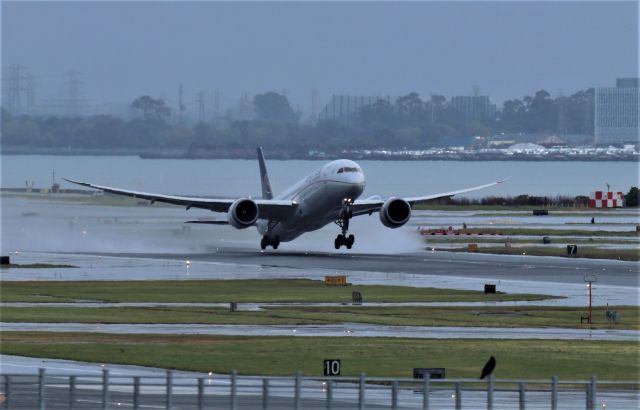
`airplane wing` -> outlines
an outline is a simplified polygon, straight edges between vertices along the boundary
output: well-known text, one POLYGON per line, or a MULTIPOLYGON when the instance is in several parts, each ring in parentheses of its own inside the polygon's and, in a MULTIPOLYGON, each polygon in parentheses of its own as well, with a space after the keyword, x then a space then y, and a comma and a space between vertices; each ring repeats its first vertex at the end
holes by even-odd
MULTIPOLYGON (((115 188, 77 181, 64 178, 64 180, 71 183, 96 189, 113 194, 126 196, 148 200, 152 203, 159 202, 185 206, 187 210, 191 208, 197 208, 206 209, 216 212, 228 212, 228 210, 236 199, 221 199, 197 197, 179 196, 150 193, 115 188)), ((285 200, 276 200, 252 199, 258 206, 260 219, 280 219, 285 218, 296 210, 298 205, 295 201, 285 200)))
MULTIPOLYGON (((502 180, 482 185, 444 193, 433 194, 429 195, 412 197, 401 198, 408 202, 412 206, 416 204, 425 203, 437 199, 449 197, 459 194, 483 189, 500 184, 510 179, 510 177, 502 180)), ((386 200, 380 197, 371 197, 371 198, 360 200, 356 200, 351 206, 352 211, 354 216, 368 214, 379 211, 386 200)))

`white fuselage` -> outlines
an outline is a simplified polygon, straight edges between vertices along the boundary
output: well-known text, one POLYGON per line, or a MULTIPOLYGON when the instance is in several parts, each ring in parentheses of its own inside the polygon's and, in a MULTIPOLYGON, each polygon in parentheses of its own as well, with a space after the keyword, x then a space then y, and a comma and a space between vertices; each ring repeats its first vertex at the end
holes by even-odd
POLYGON ((345 198, 356 200, 364 191, 365 183, 364 175, 359 165, 353 161, 343 159, 330 162, 298 182, 273 199, 290 200, 295 201, 298 205, 294 216, 279 222, 268 231, 269 220, 258 220, 257 225, 258 231, 263 235, 267 235, 280 241, 291 241, 304 233, 316 230, 338 219, 345 198))

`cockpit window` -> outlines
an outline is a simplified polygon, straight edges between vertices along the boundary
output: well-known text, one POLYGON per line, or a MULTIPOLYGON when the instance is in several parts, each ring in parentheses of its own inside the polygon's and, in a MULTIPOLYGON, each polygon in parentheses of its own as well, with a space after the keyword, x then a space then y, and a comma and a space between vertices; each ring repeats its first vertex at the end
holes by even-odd
POLYGON ((337 172, 339 175, 339 173, 348 172, 360 173, 361 171, 359 168, 355 167, 342 167, 344 168, 339 168, 337 172))

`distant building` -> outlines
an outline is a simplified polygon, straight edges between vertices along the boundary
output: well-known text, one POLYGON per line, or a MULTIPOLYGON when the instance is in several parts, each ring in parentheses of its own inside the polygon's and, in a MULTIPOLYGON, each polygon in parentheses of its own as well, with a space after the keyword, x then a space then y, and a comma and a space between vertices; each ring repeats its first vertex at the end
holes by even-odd
POLYGON ((640 88, 640 78, 618 78, 616 81, 616 87, 619 88, 640 88))
POLYGON ((464 123, 469 123, 474 121, 491 120, 495 118, 496 112, 496 106, 491 103, 488 96, 453 96, 450 101, 450 105, 457 113, 464 123))
POLYGON ((630 143, 636 144, 640 143, 640 86, 640 78, 619 78, 616 83, 617 87, 600 87, 596 89, 595 108, 595 145, 608 145, 612 144, 619 145, 630 143))
POLYGON ((355 115, 365 106, 373 105, 377 100, 384 100, 392 104, 396 99, 388 96, 384 97, 378 96, 362 96, 340 95, 334 94, 329 102, 323 108, 319 115, 319 120, 346 120, 355 115))

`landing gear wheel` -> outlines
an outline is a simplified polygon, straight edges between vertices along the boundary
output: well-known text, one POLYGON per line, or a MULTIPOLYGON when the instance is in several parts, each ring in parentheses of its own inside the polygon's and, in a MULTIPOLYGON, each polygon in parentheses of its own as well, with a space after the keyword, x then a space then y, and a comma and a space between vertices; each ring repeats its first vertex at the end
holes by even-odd
POLYGON ((262 250, 264 250, 269 246, 271 246, 274 250, 279 248, 280 241, 279 236, 276 236, 276 237, 272 239, 268 237, 266 235, 262 237, 260 244, 262 250))
POLYGON ((349 235, 349 237, 344 240, 346 241, 344 241, 347 248, 347 249, 351 249, 355 241, 355 239, 354 235, 349 235))
POLYGON ((345 244, 345 239, 343 235, 339 235, 335 238, 334 243, 335 249, 340 249, 341 246, 345 244))

